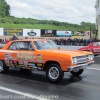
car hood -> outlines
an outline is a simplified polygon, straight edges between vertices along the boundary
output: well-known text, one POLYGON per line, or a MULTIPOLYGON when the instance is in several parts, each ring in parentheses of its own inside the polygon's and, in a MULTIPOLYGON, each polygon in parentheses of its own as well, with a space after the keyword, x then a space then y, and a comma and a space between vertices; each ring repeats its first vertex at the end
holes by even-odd
POLYGON ((89 52, 77 50, 65 50, 61 49, 57 50, 53 49, 54 50, 46 50, 44 51, 49 53, 48 54, 50 53, 55 54, 53 53, 58 54, 70 55, 71 57, 80 56, 84 56, 88 54, 89 54, 89 52))

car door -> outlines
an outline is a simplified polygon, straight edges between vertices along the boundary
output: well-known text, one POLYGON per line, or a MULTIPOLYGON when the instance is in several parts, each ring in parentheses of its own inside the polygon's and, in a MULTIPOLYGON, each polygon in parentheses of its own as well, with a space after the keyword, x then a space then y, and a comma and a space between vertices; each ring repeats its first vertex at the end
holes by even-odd
MULTIPOLYGON (((13 43, 12 44, 8 49, 9 51, 8 57, 10 54, 11 58, 12 59, 8 59, 9 61, 7 62, 11 63, 9 65, 17 67, 33 67, 33 64, 35 67, 36 59, 36 54, 31 42, 29 41, 24 42, 26 41, 18 41, 13 43)), ((7 60, 7 57, 6 58, 7 60)))
POLYGON ((23 65, 21 66, 27 67, 29 67, 27 68, 35 66, 36 62, 36 52, 33 47, 31 42, 27 41, 25 42, 26 41, 22 42, 18 42, 17 45, 17 51, 18 51, 17 55, 17 59, 20 66, 23 65))

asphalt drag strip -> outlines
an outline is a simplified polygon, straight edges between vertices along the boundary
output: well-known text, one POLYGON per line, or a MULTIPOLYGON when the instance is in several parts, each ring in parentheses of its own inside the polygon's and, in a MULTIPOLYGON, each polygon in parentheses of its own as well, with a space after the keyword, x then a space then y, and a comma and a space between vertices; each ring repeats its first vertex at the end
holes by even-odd
POLYGON ((37 71, 33 70, 32 72, 28 71, 21 72, 19 69, 11 69, 5 74, 0 74, 0 99, 3 100, 39 100, 75 100, 100 100, 100 61, 99 57, 94 57, 95 63, 87 68, 85 70, 82 75, 81 75, 77 77, 70 74, 72 73, 67 72, 64 74, 64 78, 63 79, 60 83, 56 84, 50 83, 47 79, 45 75, 45 72, 37 71))

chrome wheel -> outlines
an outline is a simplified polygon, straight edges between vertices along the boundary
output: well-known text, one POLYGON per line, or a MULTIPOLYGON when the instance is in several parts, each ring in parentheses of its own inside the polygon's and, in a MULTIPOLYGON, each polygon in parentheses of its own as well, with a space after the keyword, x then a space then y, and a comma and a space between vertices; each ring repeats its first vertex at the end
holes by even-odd
POLYGON ((79 68, 75 68, 71 71, 76 72, 80 71, 79 70, 79 68))
POLYGON ((56 67, 51 67, 49 70, 49 75, 51 79, 57 79, 59 76, 59 69, 56 67))
POLYGON ((48 80, 54 83, 60 82, 63 78, 64 74, 64 73, 61 69, 59 65, 54 63, 55 64, 51 64, 47 67, 46 72, 46 76, 48 80))

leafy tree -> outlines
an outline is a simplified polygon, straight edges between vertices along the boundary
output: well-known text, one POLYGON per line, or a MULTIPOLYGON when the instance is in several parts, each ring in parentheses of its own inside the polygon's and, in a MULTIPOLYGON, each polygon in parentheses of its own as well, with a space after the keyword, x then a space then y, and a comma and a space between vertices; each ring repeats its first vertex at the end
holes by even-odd
POLYGON ((0 17, 10 16, 10 7, 5 0, 0 0, 0 17))
POLYGON ((88 30, 89 31, 90 29, 95 31, 95 25, 94 23, 86 22, 83 21, 79 24, 81 25, 69 23, 67 22, 63 22, 52 20, 40 20, 32 18, 19 18, 12 16, 10 16, 10 5, 7 4, 6 0, 0 0, 0 27, 10 28, 8 27, 16 28, 20 27, 21 28, 33 28, 31 27, 35 28, 44 29, 61 30, 69 30, 73 31, 73 33, 76 31, 84 31, 88 30))

